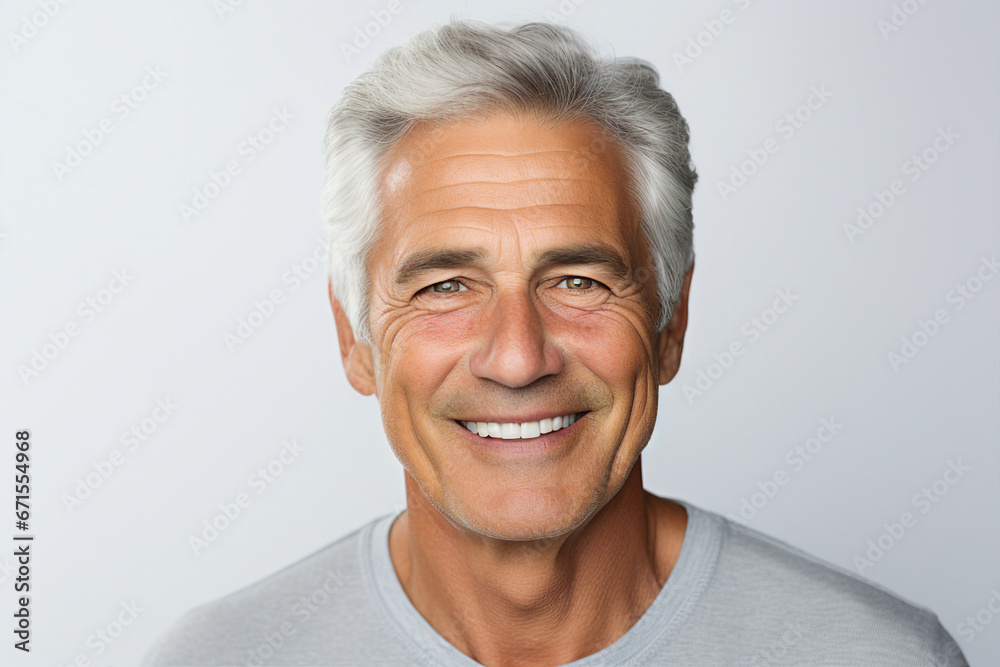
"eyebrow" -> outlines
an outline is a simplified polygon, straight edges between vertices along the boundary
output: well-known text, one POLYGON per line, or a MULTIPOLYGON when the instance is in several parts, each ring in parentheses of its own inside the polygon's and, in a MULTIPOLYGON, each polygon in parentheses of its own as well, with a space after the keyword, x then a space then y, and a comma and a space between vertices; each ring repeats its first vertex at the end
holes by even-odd
POLYGON ((456 268, 483 261, 485 257, 485 251, 478 249, 430 249, 412 254, 396 269, 394 280, 397 285, 407 284, 426 272, 435 270, 456 268))
POLYGON ((539 269, 555 265, 594 265, 603 266, 607 269, 617 278, 626 279, 630 273, 628 263, 617 251, 610 247, 602 244, 585 244, 563 248, 556 248, 543 252, 538 258, 537 262, 539 269))
MULTIPOLYGON (((412 254, 403 261, 395 272, 394 279, 397 285, 407 284, 426 272, 443 269, 453 269, 485 261, 486 253, 484 249, 429 249, 412 254)), ((615 277, 623 279, 628 278, 629 270, 627 262, 617 251, 608 246, 600 244, 584 244, 570 247, 550 249, 540 254, 537 259, 537 268, 545 268, 558 265, 598 265, 606 267, 615 277)))

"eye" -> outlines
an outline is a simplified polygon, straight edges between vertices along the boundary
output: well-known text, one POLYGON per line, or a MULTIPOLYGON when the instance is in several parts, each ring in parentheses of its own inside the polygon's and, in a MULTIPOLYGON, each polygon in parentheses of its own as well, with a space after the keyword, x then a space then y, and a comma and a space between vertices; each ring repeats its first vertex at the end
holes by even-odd
POLYGON ((454 293, 469 289, 457 280, 451 279, 430 285, 427 289, 432 292, 439 293, 454 293))
POLYGON ((580 276, 570 276, 563 279, 557 286, 558 287, 564 286, 571 290, 587 290, 599 284, 596 280, 580 276))

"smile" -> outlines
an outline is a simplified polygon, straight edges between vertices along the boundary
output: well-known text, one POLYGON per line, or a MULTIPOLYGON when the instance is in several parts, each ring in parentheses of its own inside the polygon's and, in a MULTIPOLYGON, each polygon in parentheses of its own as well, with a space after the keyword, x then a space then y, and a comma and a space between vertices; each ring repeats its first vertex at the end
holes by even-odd
POLYGON ((487 437, 503 439, 521 439, 534 438, 547 433, 559 430, 574 424, 585 412, 580 412, 567 415, 526 422, 494 422, 472 421, 456 421, 470 431, 482 437, 487 437))

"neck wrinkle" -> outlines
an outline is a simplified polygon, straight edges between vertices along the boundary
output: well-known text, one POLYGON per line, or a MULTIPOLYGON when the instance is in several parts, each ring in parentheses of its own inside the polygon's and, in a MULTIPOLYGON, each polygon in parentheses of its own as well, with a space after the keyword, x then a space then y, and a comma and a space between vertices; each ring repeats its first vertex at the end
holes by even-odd
POLYGON ((406 474, 408 509, 395 521, 389 536, 390 557, 404 591, 415 608, 432 627, 459 651, 484 665, 563 665, 600 651, 621 638, 649 608, 667 580, 680 552, 687 521, 684 508, 644 491, 639 460, 617 495, 587 522, 569 534, 541 542, 509 543, 463 532, 429 503, 412 478, 406 474))

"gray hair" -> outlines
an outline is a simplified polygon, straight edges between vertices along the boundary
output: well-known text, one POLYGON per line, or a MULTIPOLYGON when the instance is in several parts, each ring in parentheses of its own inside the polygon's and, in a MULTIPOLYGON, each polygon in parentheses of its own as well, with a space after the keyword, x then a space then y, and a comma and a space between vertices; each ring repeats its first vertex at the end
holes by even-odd
POLYGON ((329 279, 358 340, 372 342, 368 317, 370 283, 366 268, 383 213, 379 198, 379 180, 386 153, 417 123, 468 119, 502 111, 536 111, 556 121, 585 118, 599 125, 622 146, 631 178, 631 194, 640 211, 641 223, 653 261, 660 306, 657 331, 669 323, 687 270, 693 260, 691 196, 697 177, 688 152, 689 129, 672 96, 658 87, 659 77, 653 65, 635 58, 600 59, 579 35, 566 27, 530 22, 508 30, 475 21, 457 20, 420 33, 403 46, 386 50, 371 68, 351 82, 329 114, 324 144, 325 178, 322 190, 322 212, 328 237, 329 279))

